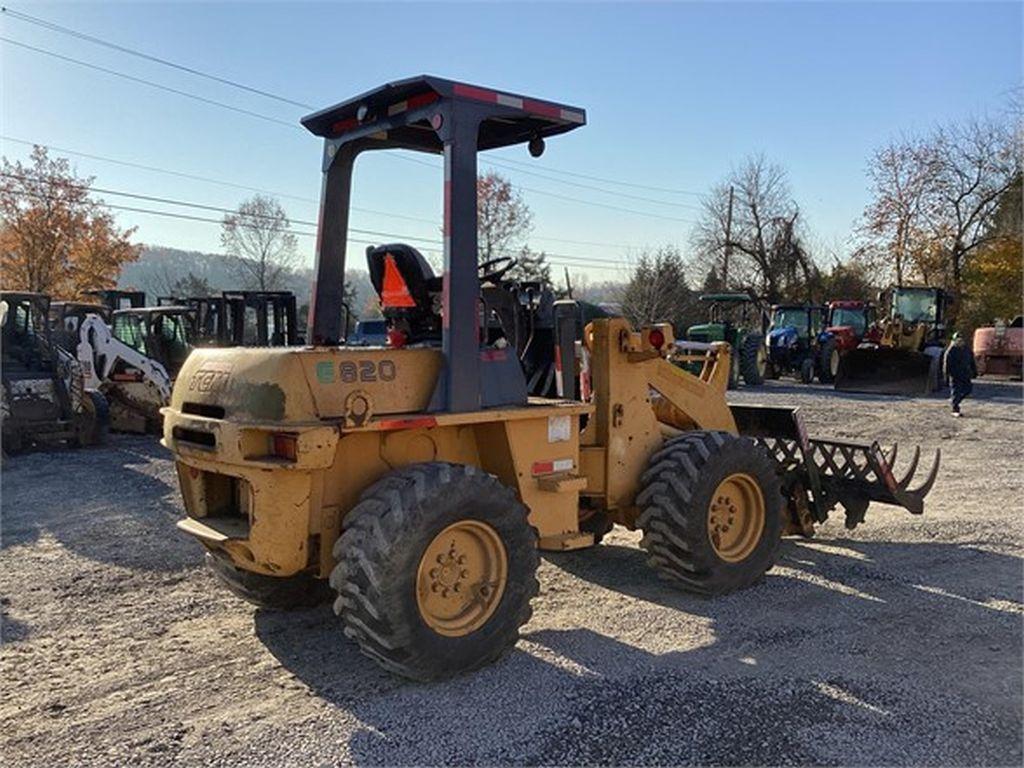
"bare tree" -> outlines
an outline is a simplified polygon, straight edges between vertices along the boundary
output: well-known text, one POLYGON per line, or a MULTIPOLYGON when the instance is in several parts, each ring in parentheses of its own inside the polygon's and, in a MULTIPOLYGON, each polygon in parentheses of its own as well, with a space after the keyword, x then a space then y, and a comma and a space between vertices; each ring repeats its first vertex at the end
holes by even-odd
POLYGON ((1002 197, 1009 190, 1021 168, 1020 148, 1014 140, 1014 132, 1005 125, 991 121, 974 120, 968 123, 939 129, 933 137, 938 166, 933 193, 929 197, 929 215, 935 250, 945 254, 951 286, 959 293, 962 288, 965 264, 976 249, 994 241, 998 236, 992 223, 1002 197))
POLYGON ((680 335, 693 319, 695 303, 693 292, 688 288, 685 277, 686 265, 678 249, 671 246, 665 246, 653 252, 644 252, 640 254, 630 280, 622 294, 622 313, 636 326, 660 322, 671 322, 680 335))
POLYGON ((722 279, 723 287, 753 287, 766 299, 772 301, 799 296, 816 273, 816 268, 808 252, 800 231, 800 211, 792 197, 784 169, 760 156, 750 158, 724 182, 716 185, 703 201, 703 212, 694 230, 693 241, 700 254, 693 266, 702 276, 713 270, 722 279), (734 191, 730 233, 729 218, 730 188, 734 191), (724 259, 728 249, 732 255, 726 274, 724 259))
POLYGON ((276 290, 282 287, 288 274, 296 262, 296 237, 290 231, 290 222, 280 203, 274 198, 258 194, 242 202, 236 212, 225 216, 222 223, 221 243, 245 287, 260 290, 276 290))
POLYGON ((992 223, 1000 203, 1021 168, 1019 128, 991 120, 974 120, 964 124, 940 127, 924 138, 904 138, 876 152, 868 165, 873 197, 858 228, 865 239, 859 253, 883 273, 891 273, 899 285, 910 279, 942 285, 960 294, 964 291, 964 272, 975 252, 998 237, 992 223))
POLYGON ((532 215, 528 206, 508 179, 494 172, 490 172, 477 180, 478 210, 478 246, 481 262, 507 255, 525 245, 525 241, 532 228, 532 215))
POLYGON ((927 247, 928 198, 934 188, 940 165, 933 144, 919 139, 903 138, 876 151, 869 162, 868 174, 871 181, 872 200, 857 228, 865 240, 859 252, 882 272, 888 271, 886 267, 891 266, 897 284, 902 285, 909 273, 917 267, 927 247))

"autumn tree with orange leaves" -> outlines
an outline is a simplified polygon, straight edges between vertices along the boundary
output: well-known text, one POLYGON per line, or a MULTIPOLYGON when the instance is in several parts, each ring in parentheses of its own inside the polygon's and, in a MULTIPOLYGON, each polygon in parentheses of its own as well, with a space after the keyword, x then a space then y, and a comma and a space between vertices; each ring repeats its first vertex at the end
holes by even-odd
POLYGON ((0 174, 0 284, 4 289, 45 293, 60 299, 81 299, 85 290, 115 288, 122 265, 138 259, 141 247, 130 242, 135 229, 120 229, 111 215, 89 194, 93 179, 76 176, 65 158, 50 159, 45 148, 35 146, 28 165, 3 159, 0 174))

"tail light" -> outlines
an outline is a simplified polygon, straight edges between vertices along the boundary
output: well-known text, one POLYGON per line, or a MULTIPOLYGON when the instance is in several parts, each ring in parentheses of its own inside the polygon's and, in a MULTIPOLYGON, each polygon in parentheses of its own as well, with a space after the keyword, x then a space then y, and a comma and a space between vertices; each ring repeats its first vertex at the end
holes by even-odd
POLYGON ((665 345, 665 336, 662 330, 657 328, 649 330, 648 341, 654 349, 659 350, 665 345))
POLYGON ((293 462, 297 459, 297 435, 288 433, 275 433, 271 435, 271 456, 293 462))

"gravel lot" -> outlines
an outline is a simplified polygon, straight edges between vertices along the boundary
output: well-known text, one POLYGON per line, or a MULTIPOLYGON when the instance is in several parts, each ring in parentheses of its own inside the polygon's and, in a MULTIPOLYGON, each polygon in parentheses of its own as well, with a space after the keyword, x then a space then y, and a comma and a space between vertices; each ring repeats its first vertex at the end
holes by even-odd
POLYGON ((107 449, 36 454, 4 461, 2 483, 0 759, 7 765, 100 764, 469 764, 1022 764, 1022 512, 1024 425, 1020 383, 979 383, 961 421, 951 419, 941 399, 885 399, 775 383, 758 393, 739 392, 735 400, 800 404, 814 435, 900 442, 905 457, 914 443, 943 450, 943 468, 922 517, 874 505, 864 526, 850 533, 834 520, 812 541, 786 540, 779 564, 760 586, 725 598, 706 600, 675 591, 647 570, 634 533, 615 532, 596 550, 544 557, 534 615, 514 653, 480 673, 441 684, 420 685, 393 678, 359 655, 327 607, 287 615, 255 610, 219 589, 201 566, 201 548, 173 528, 181 512, 170 456, 151 439, 118 436, 107 449))

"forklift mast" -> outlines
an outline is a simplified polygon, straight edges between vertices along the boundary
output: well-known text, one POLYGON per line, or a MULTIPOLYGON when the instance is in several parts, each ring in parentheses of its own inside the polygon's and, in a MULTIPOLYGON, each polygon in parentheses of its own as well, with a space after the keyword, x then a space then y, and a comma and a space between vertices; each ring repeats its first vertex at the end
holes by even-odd
POLYGON ((354 163, 359 154, 368 150, 405 149, 444 155, 444 266, 442 312, 442 346, 444 361, 439 385, 440 409, 450 412, 472 411, 481 408, 481 366, 492 361, 486 355, 482 361, 478 310, 479 298, 477 226, 477 152, 527 142, 532 156, 543 153, 543 139, 585 125, 585 111, 576 108, 424 75, 390 83, 302 119, 303 126, 324 140, 322 187, 315 275, 307 336, 314 346, 335 346, 342 340, 343 295, 351 182, 354 163))

